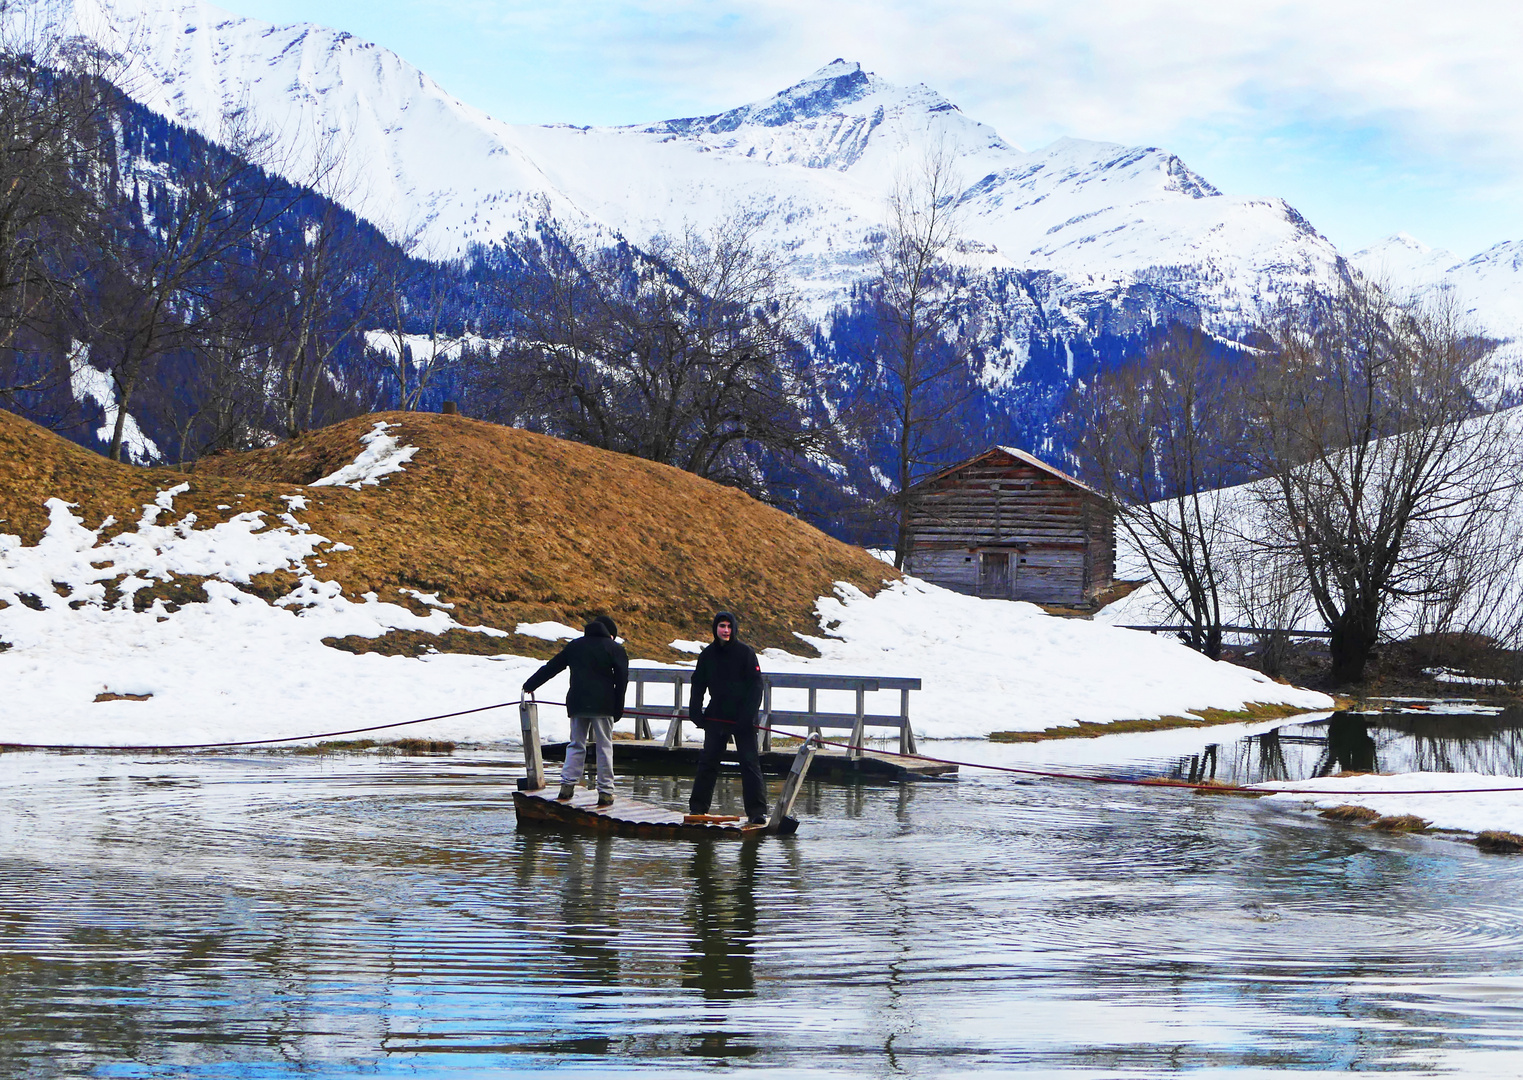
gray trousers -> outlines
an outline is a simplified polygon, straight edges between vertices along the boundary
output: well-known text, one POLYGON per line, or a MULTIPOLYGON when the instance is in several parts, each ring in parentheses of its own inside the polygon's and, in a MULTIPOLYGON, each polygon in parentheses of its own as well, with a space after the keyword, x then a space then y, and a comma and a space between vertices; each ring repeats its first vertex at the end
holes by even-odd
POLYGON ((571 716, 570 721, 570 738, 561 777, 562 783, 579 783, 584 776, 589 735, 595 743, 597 763, 597 791, 612 794, 614 790, 614 775, 612 753, 612 716, 571 716))

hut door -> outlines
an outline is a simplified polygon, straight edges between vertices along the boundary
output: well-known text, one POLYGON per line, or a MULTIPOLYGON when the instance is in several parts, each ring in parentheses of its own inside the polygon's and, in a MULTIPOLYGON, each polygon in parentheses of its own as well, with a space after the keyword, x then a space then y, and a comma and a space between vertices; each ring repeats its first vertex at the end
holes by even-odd
POLYGON ((1010 564, 1008 552, 982 552, 979 556, 979 595, 983 597, 1002 598, 1010 598, 1010 564))

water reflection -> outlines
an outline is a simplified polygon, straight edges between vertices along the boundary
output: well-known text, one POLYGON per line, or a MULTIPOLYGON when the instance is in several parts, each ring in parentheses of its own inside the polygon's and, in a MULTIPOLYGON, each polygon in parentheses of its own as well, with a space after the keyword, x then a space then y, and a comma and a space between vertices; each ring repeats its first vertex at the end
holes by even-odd
MULTIPOLYGON (((722 1000, 754 994, 753 943, 757 918, 755 887, 759 843, 743 843, 733 866, 725 866, 716 848, 719 841, 705 840, 694 843, 687 864, 689 889, 688 922, 695 935, 683 968, 683 987, 699 991, 706 1000, 722 1000)), ((733 855, 735 844, 731 842, 724 844, 733 855)))
POLYGON ((1375 772, 1472 772, 1488 775, 1523 777, 1523 718, 1510 715, 1429 715, 1402 713, 1337 712, 1318 722, 1286 725, 1225 743, 1208 743, 1199 752, 1158 765, 1160 774, 1194 783, 1214 781, 1242 784, 1317 778, 1340 774, 1375 772))
MULTIPOLYGON (((0 1076, 22 1080, 57 1076, 222 1077, 495 1075, 537 1069, 671 1072, 698 1069, 925 1076, 1024 1071, 1080 1077, 1291 1066, 1315 1072, 1362 1068, 1486 1074, 1490 1062, 1523 1048, 1523 915, 1513 862, 1319 826, 1248 801, 971 776, 956 784, 885 786, 808 785, 795 808, 805 825, 797 837, 760 843, 646 841, 517 829, 508 798, 513 763, 487 757, 428 762, 190 759, 132 762, 6 756, 0 768, 0 1076)), ((1314 769, 1331 752, 1325 726, 1193 756, 1194 768, 1314 769)), ((647 798, 680 807, 686 782, 659 777, 620 780, 647 798)), ((1371 722, 1378 762, 1396 751, 1395 735, 1371 722)), ((724 780, 718 805, 739 806, 738 784, 724 780)))

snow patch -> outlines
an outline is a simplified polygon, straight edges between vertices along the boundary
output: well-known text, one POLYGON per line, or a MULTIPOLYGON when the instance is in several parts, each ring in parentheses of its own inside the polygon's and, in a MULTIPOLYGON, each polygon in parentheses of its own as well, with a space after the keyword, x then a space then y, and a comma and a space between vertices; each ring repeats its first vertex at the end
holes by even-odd
POLYGON ((365 448, 354 462, 331 474, 313 482, 308 486, 342 486, 357 490, 366 485, 379 485, 381 478, 392 473, 404 471, 403 465, 412 459, 419 448, 400 445, 397 439, 387 433, 388 428, 400 426, 380 420, 361 440, 365 448))
POLYGON ((1279 793, 1262 800, 1267 803, 1308 805, 1322 810, 1344 804, 1363 806, 1384 816, 1415 815, 1429 822, 1433 828, 1475 833, 1497 830, 1523 834, 1523 789, 1523 781, 1513 777, 1463 773, 1412 772, 1394 775, 1365 774, 1256 785, 1279 793), (1310 788, 1317 792, 1333 791, 1338 794, 1301 794, 1299 788, 1310 788), (1425 794, 1432 791, 1460 792, 1456 794, 1425 794), (1370 792, 1396 792, 1392 794, 1366 794, 1370 792))
MULTIPOLYGON (((89 362, 89 345, 74 341, 69 355, 71 392, 77 403, 93 402, 104 411, 103 424, 95 431, 98 442, 109 445, 114 435, 119 413, 112 376, 96 368, 89 362)), ((155 441, 144 433, 133 416, 128 412, 123 421, 123 452, 126 459, 135 464, 149 464, 162 459, 162 454, 155 441)))
POLYGON ((515 631, 518 635, 533 637, 549 641, 556 641, 573 639, 583 637, 583 631, 555 621, 547 621, 538 623, 519 623, 515 631))

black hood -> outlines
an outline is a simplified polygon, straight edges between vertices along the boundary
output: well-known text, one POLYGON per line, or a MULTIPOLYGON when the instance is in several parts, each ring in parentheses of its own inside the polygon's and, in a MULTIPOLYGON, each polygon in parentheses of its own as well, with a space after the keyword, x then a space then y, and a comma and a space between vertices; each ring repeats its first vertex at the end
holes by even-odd
POLYGON ((593 621, 604 626, 608 632, 608 636, 615 639, 618 639, 618 629, 613 619, 606 615, 597 615, 593 621))
POLYGON ((607 626, 604 622, 595 619, 585 625, 584 630, 585 636, 596 638, 608 638, 612 637, 607 626))
POLYGON ((731 642, 739 640, 739 624, 738 619, 733 613, 726 611, 719 611, 714 616, 711 622, 711 634, 717 642, 717 626, 721 620, 728 621, 732 628, 731 642))

